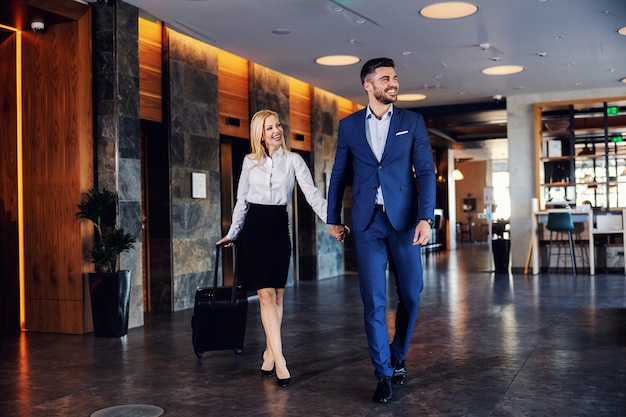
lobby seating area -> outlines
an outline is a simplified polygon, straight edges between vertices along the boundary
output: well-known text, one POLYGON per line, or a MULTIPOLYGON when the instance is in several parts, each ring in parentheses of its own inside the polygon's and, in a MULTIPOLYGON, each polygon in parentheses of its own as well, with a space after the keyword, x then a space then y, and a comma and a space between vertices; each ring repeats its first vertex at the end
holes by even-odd
MULTIPOLYGON (((181 417, 210 416, 396 416, 460 416, 509 417, 514 416, 611 417, 626 416, 626 278, 622 273, 573 276, 569 274, 513 275, 484 272, 488 264, 488 245, 466 245, 453 252, 439 251, 424 253, 425 283, 418 322, 407 359, 408 381, 396 389, 390 404, 374 404, 371 399, 376 383, 367 351, 356 272, 317 282, 306 281, 286 290, 284 318, 284 348, 294 383, 288 388, 277 387, 274 379, 260 377, 259 369, 264 340, 256 298, 251 298, 244 351, 237 357, 232 351, 206 352, 201 360, 196 358, 191 345, 191 310, 147 316, 145 326, 133 329, 122 339, 96 338, 92 334, 68 335, 30 332, 0 335, 0 417, 86 417, 108 407, 142 403, 162 408, 165 416, 181 417)), ((395 307, 394 286, 390 284, 390 307, 395 307)))

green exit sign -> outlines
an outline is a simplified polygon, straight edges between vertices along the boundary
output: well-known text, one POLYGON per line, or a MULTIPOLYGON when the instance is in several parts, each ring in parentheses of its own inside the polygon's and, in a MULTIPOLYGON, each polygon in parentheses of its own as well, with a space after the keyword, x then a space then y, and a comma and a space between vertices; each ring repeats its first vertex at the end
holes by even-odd
POLYGON ((613 143, 623 142, 623 136, 621 135, 615 135, 614 137, 613 135, 611 139, 613 143))
POLYGON ((610 106, 608 107, 607 108, 607 115, 618 115, 619 113, 619 107, 617 106, 610 106))

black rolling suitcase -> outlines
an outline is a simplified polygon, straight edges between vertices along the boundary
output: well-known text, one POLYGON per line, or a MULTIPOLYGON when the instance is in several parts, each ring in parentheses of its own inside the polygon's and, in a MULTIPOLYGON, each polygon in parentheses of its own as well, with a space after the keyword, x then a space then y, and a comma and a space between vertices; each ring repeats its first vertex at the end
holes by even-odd
POLYGON ((216 250, 216 256, 214 280, 213 287, 205 288, 199 288, 195 293, 194 310, 191 322, 193 347, 197 357, 201 358, 205 351, 233 349, 236 354, 240 354, 243 348, 248 306, 247 293, 243 288, 237 285, 236 273, 232 287, 218 287, 217 284, 221 245, 217 245, 216 250))

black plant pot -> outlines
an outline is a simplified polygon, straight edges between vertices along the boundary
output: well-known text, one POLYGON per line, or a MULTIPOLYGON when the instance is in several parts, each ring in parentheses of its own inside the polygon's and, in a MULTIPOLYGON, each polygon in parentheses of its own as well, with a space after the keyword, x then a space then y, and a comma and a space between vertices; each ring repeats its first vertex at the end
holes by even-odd
POLYGON ((502 272, 509 273, 510 248, 510 239, 492 239, 492 250, 496 272, 502 272))
POLYGON ((90 293, 94 331, 94 336, 99 337, 120 337, 126 335, 128 331, 130 294, 130 271, 126 270, 113 273, 89 273, 89 279, 90 293))

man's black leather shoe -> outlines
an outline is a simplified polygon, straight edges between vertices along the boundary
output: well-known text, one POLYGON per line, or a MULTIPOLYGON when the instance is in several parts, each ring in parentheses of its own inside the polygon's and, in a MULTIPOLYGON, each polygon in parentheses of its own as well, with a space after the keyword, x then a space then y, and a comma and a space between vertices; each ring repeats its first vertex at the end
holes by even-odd
POLYGON ((404 384, 406 380, 406 374, 405 361, 403 360, 397 360, 393 365, 394 368, 392 378, 391 378, 393 383, 399 385, 404 385, 404 384))
POLYGON ((387 403, 391 400, 392 396, 392 392, 391 377, 386 376, 381 378, 378 383, 376 389, 372 398, 374 402, 381 403, 387 403))

